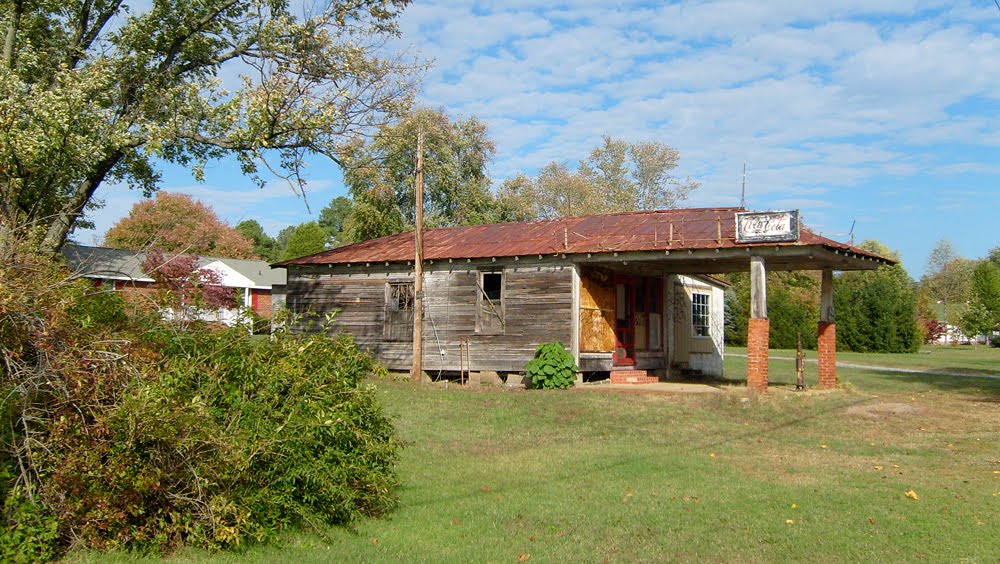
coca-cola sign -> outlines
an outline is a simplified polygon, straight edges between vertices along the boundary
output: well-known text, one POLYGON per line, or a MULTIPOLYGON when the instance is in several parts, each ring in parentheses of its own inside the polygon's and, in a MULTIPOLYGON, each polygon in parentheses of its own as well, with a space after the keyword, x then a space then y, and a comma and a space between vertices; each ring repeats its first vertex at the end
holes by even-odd
POLYGON ((799 237, 799 210, 790 211, 746 212, 736 213, 736 243, 775 242, 797 241, 799 237))

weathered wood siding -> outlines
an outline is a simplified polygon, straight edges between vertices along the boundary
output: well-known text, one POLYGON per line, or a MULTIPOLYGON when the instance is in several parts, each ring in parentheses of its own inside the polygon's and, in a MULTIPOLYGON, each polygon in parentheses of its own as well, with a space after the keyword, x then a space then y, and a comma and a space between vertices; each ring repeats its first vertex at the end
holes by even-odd
MULTIPOLYGON (((468 338, 472 370, 519 371, 531 359, 538 344, 551 341, 560 341, 569 346, 572 334, 572 264, 548 264, 519 261, 478 265, 429 264, 425 266, 424 289, 424 342, 423 369, 428 372, 460 370, 459 346, 468 338), (480 307, 479 272, 504 271, 503 290, 503 331, 499 334, 477 333, 477 313, 480 307)), ((331 331, 345 331, 353 335, 360 346, 371 351, 391 369, 406 370, 411 364, 412 342, 386 341, 384 328, 386 317, 386 283, 412 280, 412 270, 397 266, 291 267, 288 272, 288 307, 295 314, 314 312, 320 320, 328 311, 339 310, 330 327, 331 331)), ((299 321, 295 330, 318 330, 318 326, 299 321)))

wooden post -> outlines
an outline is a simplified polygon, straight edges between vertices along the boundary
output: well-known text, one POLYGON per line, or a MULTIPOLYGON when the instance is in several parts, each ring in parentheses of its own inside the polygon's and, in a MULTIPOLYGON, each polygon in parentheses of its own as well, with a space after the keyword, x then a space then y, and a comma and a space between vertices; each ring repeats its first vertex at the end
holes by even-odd
POLYGON ((758 256, 751 256, 751 318, 760 319, 767 319, 766 274, 765 264, 763 258, 758 256))
POLYGON ((802 345, 801 334, 800 332, 797 337, 796 358, 796 390, 804 390, 804 371, 805 357, 802 345))
POLYGON ((422 264, 423 254, 423 131, 418 132, 415 192, 415 238, 414 287, 413 354, 410 378, 412 382, 422 382, 422 328, 423 294, 422 264))

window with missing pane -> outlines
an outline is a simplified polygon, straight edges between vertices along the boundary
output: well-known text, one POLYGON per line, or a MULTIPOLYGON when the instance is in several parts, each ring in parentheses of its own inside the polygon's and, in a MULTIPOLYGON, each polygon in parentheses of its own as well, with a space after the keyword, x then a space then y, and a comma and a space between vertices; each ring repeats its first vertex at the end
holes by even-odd
POLYGON ((504 330, 504 275, 502 271, 484 271, 479 273, 479 288, 477 326, 477 332, 484 334, 502 334, 504 330))
POLYGON ((709 329, 710 317, 709 294, 692 293, 692 327, 694 336, 699 336, 706 337, 710 336, 709 329))
POLYGON ((389 282, 386 288, 386 297, 384 337, 387 341, 402 341, 412 339, 413 331, 413 316, 414 286, 412 282, 389 282))

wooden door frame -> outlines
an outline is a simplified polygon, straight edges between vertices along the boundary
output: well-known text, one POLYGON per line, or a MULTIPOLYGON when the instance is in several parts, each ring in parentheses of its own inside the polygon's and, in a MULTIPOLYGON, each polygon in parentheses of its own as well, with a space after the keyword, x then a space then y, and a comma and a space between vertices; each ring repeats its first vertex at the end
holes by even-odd
POLYGON ((635 339, 635 295, 637 280, 636 276, 626 275, 615 275, 613 281, 615 288, 616 301, 614 334, 615 340, 615 348, 612 356, 613 366, 634 366, 636 362, 635 339), (620 325, 622 321, 618 316, 622 304, 618 302, 618 285, 624 285, 625 314, 624 324, 620 325), (627 346, 621 336, 623 335, 631 335, 631 340, 627 346), (625 357, 618 357, 618 350, 625 350, 625 357))

